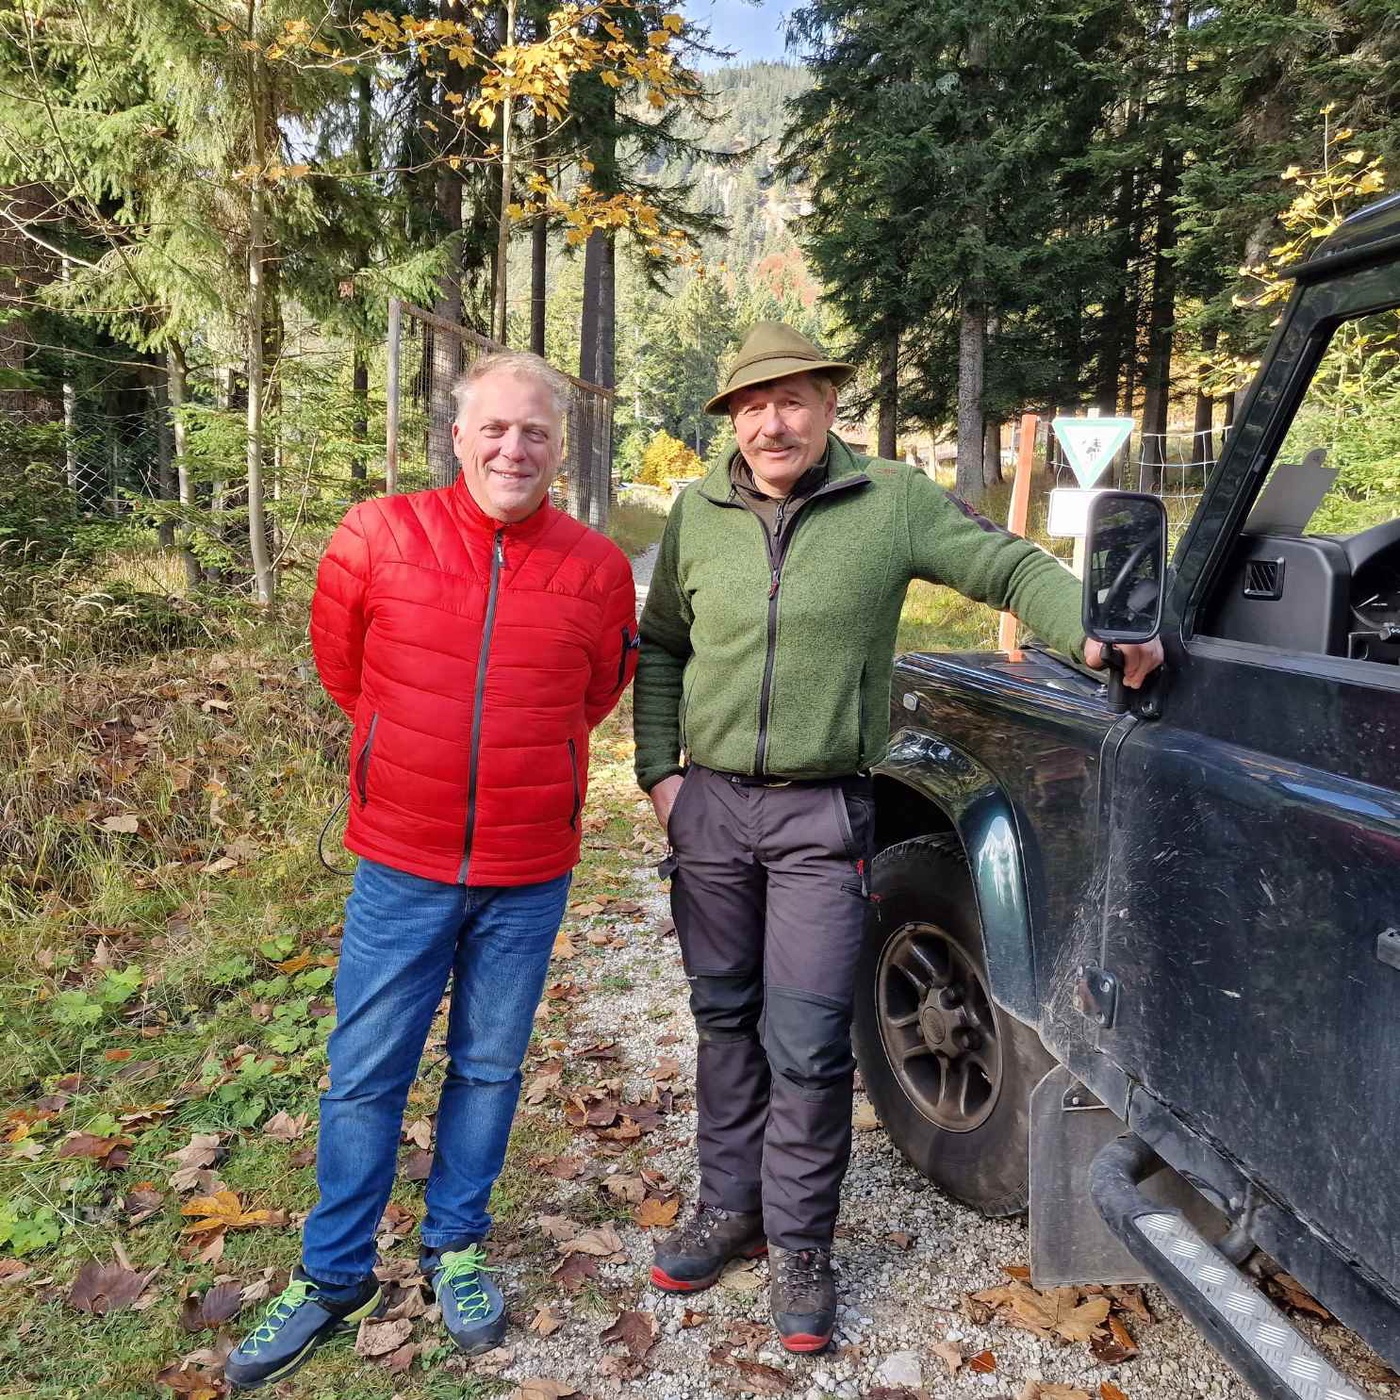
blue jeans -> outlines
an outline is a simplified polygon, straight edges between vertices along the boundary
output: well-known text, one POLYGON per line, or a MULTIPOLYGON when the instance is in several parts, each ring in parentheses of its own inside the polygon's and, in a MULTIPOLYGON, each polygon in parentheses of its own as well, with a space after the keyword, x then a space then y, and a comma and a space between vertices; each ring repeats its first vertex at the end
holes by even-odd
POLYGON ((320 1200, 304 1225, 302 1264, 320 1282, 343 1286, 360 1282, 375 1267, 375 1231, 391 1192, 406 1099, 450 974, 453 986, 447 1033, 448 1069, 438 1110, 435 1154, 427 1185, 421 1243, 433 1251, 483 1238, 491 1224, 486 1205, 504 1159, 521 1083, 521 1070, 572 876, 535 884, 510 887, 468 887, 424 879, 361 859, 348 902, 335 993, 338 1022, 328 1042, 331 1088, 322 1096, 317 1161, 320 1200))

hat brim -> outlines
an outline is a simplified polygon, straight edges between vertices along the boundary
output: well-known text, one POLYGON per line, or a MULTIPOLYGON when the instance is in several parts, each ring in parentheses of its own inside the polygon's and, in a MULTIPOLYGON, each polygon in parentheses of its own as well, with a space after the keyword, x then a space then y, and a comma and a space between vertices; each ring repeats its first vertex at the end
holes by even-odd
POLYGON ((742 389, 805 373, 818 373, 830 380, 834 387, 839 388, 856 373, 856 367, 848 363, 829 360, 807 360, 785 353, 754 360, 740 369, 730 383, 703 406, 706 414, 720 414, 725 413, 728 399, 735 393, 742 389))

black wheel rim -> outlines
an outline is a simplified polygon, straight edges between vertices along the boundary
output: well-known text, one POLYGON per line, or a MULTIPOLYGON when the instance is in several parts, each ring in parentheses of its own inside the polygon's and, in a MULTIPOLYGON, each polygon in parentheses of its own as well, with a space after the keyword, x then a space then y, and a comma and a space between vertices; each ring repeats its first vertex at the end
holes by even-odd
POLYGON ((996 1021, 982 972, 955 939, 936 925, 911 921, 897 930, 882 950, 875 986, 877 1018, 883 1048, 900 1088, 924 1117, 944 1130, 961 1133, 975 1130, 991 1115, 1000 1094, 1003 1066, 996 1021))

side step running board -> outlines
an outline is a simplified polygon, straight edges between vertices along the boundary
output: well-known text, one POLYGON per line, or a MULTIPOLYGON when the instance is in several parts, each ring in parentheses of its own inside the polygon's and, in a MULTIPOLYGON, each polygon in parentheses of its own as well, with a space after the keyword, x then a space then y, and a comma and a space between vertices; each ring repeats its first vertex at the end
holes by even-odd
POLYGON ((1129 1133, 1110 1142, 1095 1155, 1090 1171, 1090 1196, 1106 1224, 1174 1302, 1259 1394, 1270 1400, 1367 1400, 1363 1393, 1337 1371, 1242 1272, 1198 1233, 1181 1212, 1147 1198, 1137 1184, 1158 1165, 1150 1147, 1129 1133))

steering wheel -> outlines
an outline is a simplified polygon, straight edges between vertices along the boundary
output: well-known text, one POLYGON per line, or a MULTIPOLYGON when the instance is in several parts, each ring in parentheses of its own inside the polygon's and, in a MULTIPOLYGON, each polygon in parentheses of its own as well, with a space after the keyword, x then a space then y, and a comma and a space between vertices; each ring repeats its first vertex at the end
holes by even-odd
POLYGON ((1125 594, 1135 580, 1135 571, 1153 548, 1155 541, 1145 540, 1139 542, 1130 552, 1113 581, 1105 591, 1099 606, 1106 613, 1115 611, 1127 602, 1125 594))

